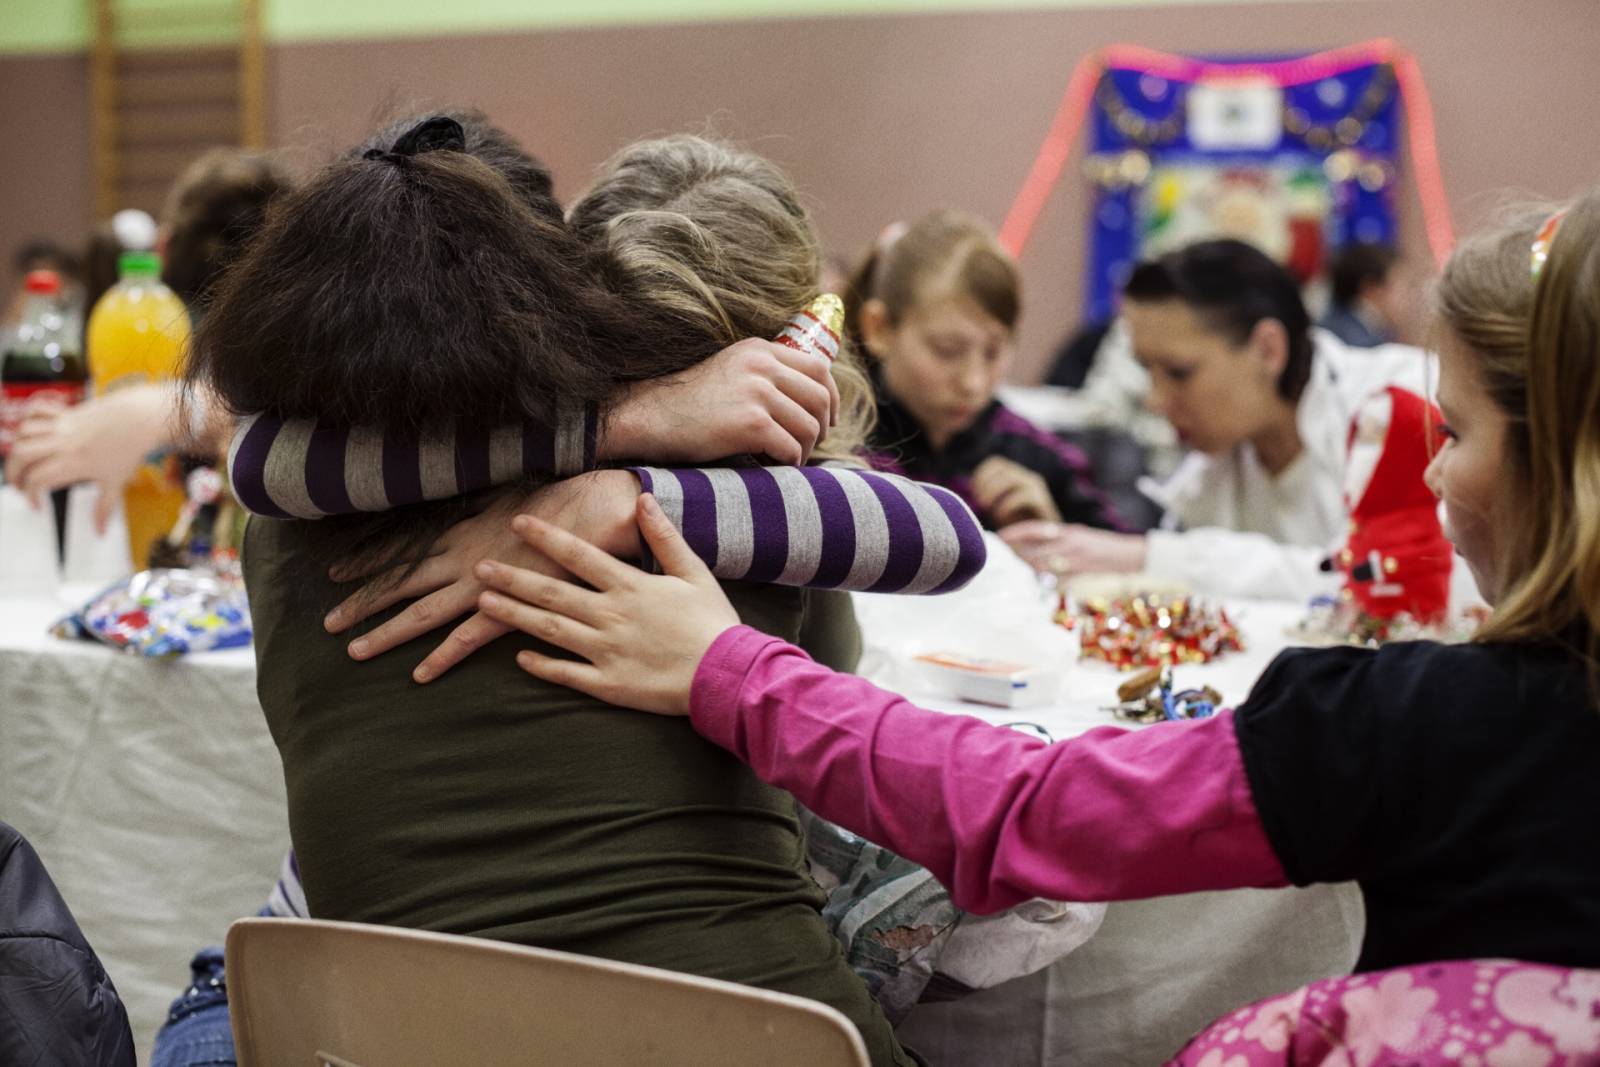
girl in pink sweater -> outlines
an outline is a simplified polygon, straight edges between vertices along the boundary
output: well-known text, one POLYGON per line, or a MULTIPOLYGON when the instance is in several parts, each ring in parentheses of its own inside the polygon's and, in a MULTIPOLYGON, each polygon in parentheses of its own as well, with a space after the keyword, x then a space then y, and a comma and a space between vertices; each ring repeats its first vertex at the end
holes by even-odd
POLYGON ((1600 655, 1600 190, 1553 216, 1529 217, 1463 245, 1439 285, 1441 441, 1426 478, 1445 506, 1449 536, 1496 610, 1472 644, 1400 643, 1380 649, 1289 649, 1268 667, 1243 705, 1213 718, 1130 730, 1108 726, 1054 746, 971 718, 930 713, 859 679, 832 674, 786 644, 738 626, 715 584, 645 496, 640 525, 667 573, 649 577, 548 526, 519 519, 519 532, 588 584, 587 588, 490 564, 484 610, 582 658, 521 654, 525 670, 618 704, 680 716, 822 816, 930 868, 961 906, 983 913, 1035 896, 1065 900, 1125 899, 1202 890, 1356 880, 1366 898, 1367 928, 1358 970, 1369 971, 1442 960, 1505 959, 1600 969, 1600 857, 1593 815, 1600 807, 1600 655))

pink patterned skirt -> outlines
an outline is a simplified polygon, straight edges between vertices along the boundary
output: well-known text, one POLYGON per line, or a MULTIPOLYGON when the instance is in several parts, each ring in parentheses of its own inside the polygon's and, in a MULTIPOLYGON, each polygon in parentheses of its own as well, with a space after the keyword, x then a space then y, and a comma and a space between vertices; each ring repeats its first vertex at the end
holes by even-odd
POLYGON ((1211 1024, 1169 1061, 1168 1067, 1262 1067, 1286 1065, 1329 1067, 1560 1067, 1600 1064, 1600 972, 1504 961, 1452 961, 1330 979, 1245 1007, 1211 1024))

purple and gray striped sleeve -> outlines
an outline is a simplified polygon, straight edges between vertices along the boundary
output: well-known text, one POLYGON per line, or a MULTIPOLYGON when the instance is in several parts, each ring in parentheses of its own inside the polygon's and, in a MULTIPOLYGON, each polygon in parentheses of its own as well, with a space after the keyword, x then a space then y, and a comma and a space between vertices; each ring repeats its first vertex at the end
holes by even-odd
POLYGON ((229 471, 236 496, 249 512, 273 518, 320 519, 331 515, 388 510, 398 506, 447 498, 516 480, 525 473, 563 478, 595 468, 597 410, 593 405, 563 413, 554 429, 533 424, 488 429, 466 424, 421 439, 373 428, 344 429, 324 426, 307 419, 280 420, 260 413, 242 420, 230 444, 229 471))
POLYGON ((962 500, 946 490, 882 472, 832 466, 692 470, 631 467, 695 551, 719 578, 801 586, 909 594, 944 593, 964 586, 982 569, 987 556, 980 525, 962 500))
MULTIPOLYGON (((914 594, 947 592, 968 583, 983 566, 987 556, 979 524, 963 500, 946 490, 892 474, 841 465, 798 468, 632 468, 647 490, 653 491, 693 548, 721 578, 797 586, 914 594)), ((596 412, 592 409, 561 419, 555 433, 531 425, 490 430, 464 428, 420 440, 372 428, 334 430, 307 420, 278 420, 259 414, 241 422, 230 447, 229 467, 236 494, 249 511, 266 517, 313 519, 335 514, 380 511, 514 481, 524 473, 566 477, 594 468, 596 412)))

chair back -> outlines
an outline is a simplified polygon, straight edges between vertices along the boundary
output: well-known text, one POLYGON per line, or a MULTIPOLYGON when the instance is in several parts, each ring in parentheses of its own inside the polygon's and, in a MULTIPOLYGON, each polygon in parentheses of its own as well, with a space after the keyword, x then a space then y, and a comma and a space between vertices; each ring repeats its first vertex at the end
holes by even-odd
POLYGON ((227 934, 225 967, 239 1067, 497 1067, 514 1064, 608 1067, 626 1063, 662 1067, 867 1067, 866 1047, 848 1019, 832 1007, 790 995, 647 967, 467 937, 378 926, 313 920, 255 918, 236 921, 227 934))

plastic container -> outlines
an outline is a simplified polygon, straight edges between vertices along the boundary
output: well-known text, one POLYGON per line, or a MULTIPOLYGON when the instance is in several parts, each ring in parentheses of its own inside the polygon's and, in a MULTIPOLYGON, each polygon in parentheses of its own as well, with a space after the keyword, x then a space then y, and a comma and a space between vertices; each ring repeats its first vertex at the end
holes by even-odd
POLYGON ((963 700, 1000 707, 1016 708, 1048 703, 1054 698, 1059 684, 1059 673, 1049 668, 952 652, 931 652, 913 657, 927 682, 942 692, 963 700))
MULTIPOLYGON (((160 260, 154 253, 124 253, 119 260, 120 280, 96 304, 89 318, 87 334, 89 363, 97 396, 131 385, 176 378, 190 338, 191 326, 187 310, 179 297, 159 280, 160 260)), ((152 544, 174 525, 185 498, 182 485, 170 475, 165 455, 150 455, 124 490, 124 509, 131 557, 136 568, 146 566, 152 544)))
POLYGON ((52 270, 30 271, 25 281, 27 296, 20 325, 0 356, 0 461, 8 456, 24 411, 31 402, 48 396, 70 405, 84 399, 88 375, 86 365, 64 307, 60 277, 52 270))

